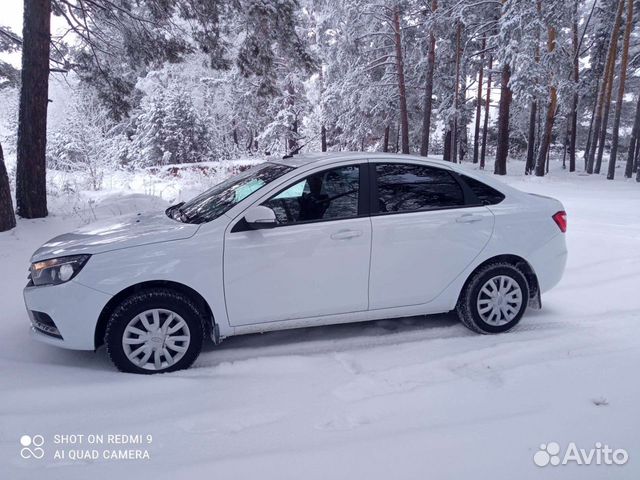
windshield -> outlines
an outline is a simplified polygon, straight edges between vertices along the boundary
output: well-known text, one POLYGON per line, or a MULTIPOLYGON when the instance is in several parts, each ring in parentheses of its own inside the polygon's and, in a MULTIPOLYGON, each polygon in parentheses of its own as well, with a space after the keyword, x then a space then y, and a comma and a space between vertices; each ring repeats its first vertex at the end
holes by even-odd
POLYGON ((184 203, 170 208, 167 212, 171 217, 189 223, 202 223, 211 221, 223 214, 235 205, 262 187, 292 170, 292 167, 271 163, 264 163, 253 167, 218 184, 192 199, 184 203))

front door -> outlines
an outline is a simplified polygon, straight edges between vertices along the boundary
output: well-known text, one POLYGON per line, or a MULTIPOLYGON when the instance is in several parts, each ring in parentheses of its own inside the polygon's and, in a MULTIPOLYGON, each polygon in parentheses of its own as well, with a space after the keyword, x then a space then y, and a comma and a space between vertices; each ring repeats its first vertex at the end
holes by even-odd
POLYGON ((346 165, 316 172, 296 181, 261 204, 275 210, 279 225, 270 229, 248 230, 233 228, 233 223, 225 235, 224 264, 225 297, 230 325, 237 326, 362 311, 368 309, 368 288, 371 241, 371 222, 364 209, 360 189, 360 165, 346 165))

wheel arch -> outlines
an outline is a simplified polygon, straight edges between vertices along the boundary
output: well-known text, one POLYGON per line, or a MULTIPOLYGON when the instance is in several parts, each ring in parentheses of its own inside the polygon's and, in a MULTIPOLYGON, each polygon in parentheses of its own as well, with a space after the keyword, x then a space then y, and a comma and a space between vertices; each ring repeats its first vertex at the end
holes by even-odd
POLYGON ((133 293, 154 288, 161 288, 170 289, 189 297, 202 311, 205 322, 205 332, 208 337, 218 341, 218 331, 213 314, 212 309, 202 295, 192 288, 186 285, 177 282, 161 280, 155 281, 147 281, 132 285, 119 292, 109 300, 102 310, 99 316, 94 335, 94 345, 96 349, 100 346, 104 344, 104 338, 108 321, 115 308, 133 293))
POLYGON ((476 273, 478 271, 488 265, 496 263, 506 263, 512 265, 522 272, 527 280, 529 287, 529 298, 530 306, 534 308, 540 303, 540 289, 537 276, 530 263, 520 256, 512 254, 502 254, 490 258, 477 265, 475 269, 469 274, 459 294, 458 299, 462 296, 471 280, 476 273))

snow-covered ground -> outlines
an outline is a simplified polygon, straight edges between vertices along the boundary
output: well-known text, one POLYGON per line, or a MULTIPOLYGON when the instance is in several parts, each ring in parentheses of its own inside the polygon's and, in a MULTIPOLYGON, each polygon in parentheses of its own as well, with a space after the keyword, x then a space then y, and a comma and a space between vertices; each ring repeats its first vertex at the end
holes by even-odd
POLYGON ((116 373, 103 353, 66 351, 31 341, 21 295, 31 252, 47 239, 87 221, 139 209, 161 209, 167 203, 143 190, 92 194, 92 206, 67 209, 53 201, 51 217, 38 220, 20 220, 17 229, 0 235, 0 462, 6 479, 200 478, 245 479, 333 479, 638 478, 640 474, 640 289, 640 186, 634 182, 614 181, 554 171, 547 179, 507 177, 506 181, 524 190, 561 198, 569 214, 568 242, 570 253, 566 275, 558 287, 543 297, 543 310, 529 312, 515 331, 497 337, 472 334, 449 315, 307 329, 231 338, 218 347, 208 346, 190 371, 147 377, 116 373), (532 459, 542 443, 550 442, 591 450, 597 442, 628 451, 629 459, 625 466, 579 465, 537 467, 532 459), (44 459, 22 459, 19 439, 23 434, 44 436, 44 459), (142 434, 145 444, 87 444, 87 435, 142 434), (151 458, 134 460, 104 460, 103 451, 145 449, 151 458), (81 445, 55 445, 55 434, 85 434, 81 445), (69 460, 69 450, 98 450, 100 459, 69 460), (66 451, 65 459, 53 459, 57 449, 66 451))

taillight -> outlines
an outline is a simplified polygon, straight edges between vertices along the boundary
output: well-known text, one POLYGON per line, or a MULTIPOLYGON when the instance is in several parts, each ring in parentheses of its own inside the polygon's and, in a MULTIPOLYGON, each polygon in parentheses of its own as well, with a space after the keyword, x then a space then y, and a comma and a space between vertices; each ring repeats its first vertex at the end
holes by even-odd
POLYGON ((567 228, 567 215, 565 211, 560 211, 555 214, 552 217, 555 222, 563 233, 565 233, 567 228))

